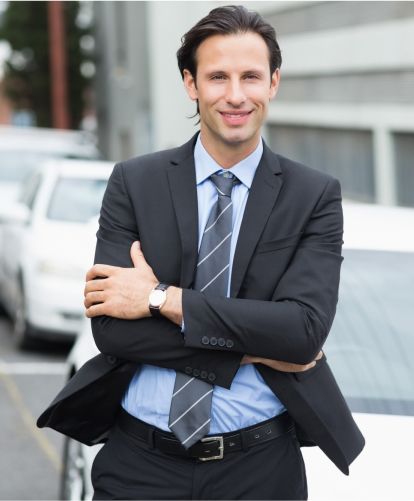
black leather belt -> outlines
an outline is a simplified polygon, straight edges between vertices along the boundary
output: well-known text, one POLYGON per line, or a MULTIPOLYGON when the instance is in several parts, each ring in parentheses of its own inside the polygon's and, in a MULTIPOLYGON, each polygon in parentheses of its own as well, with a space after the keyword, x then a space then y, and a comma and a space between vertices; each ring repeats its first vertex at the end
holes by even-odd
POLYGON ((204 460, 221 459, 225 453, 242 450, 246 451, 251 447, 277 438, 291 430, 295 423, 287 411, 265 422, 236 431, 225 433, 219 436, 207 436, 187 450, 175 437, 172 433, 153 427, 131 415, 121 407, 118 418, 118 425, 125 433, 149 444, 150 448, 157 448, 166 453, 204 460))

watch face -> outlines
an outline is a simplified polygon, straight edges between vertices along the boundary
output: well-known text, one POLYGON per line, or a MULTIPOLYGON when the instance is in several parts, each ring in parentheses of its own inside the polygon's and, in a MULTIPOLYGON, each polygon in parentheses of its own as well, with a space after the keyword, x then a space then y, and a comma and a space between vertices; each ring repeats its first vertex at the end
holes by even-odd
POLYGON ((149 298, 149 302, 152 307, 160 308, 159 307, 165 302, 166 296, 166 291, 162 290, 155 290, 150 294, 149 298))

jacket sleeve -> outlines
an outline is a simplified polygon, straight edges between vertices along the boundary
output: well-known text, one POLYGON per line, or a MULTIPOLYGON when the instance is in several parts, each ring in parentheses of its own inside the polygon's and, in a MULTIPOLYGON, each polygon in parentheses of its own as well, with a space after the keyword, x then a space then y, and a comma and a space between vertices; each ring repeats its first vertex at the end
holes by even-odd
MULTIPOLYGON (((188 372, 189 368, 207 372, 215 378, 214 384, 229 388, 239 366, 243 355, 235 352, 211 351, 204 350, 199 347, 189 347, 184 345, 180 326, 165 318, 146 318, 134 320, 119 319, 103 315, 92 318, 92 331, 97 347, 102 353, 133 361, 171 369, 181 372, 188 372)), ((125 187, 121 164, 117 164, 109 180, 103 200, 97 235, 97 244, 94 262, 127 268, 134 267, 130 255, 130 249, 133 242, 139 239, 139 232, 133 206, 125 187)))
POLYGON ((341 253, 343 226, 340 186, 338 180, 330 178, 303 231, 303 235, 290 263, 275 290, 271 301, 261 301, 248 299, 207 296, 200 292, 191 290, 183 290, 183 312, 185 320, 185 346, 226 351, 234 351, 260 357, 300 364, 307 364, 313 361, 324 344, 334 318, 338 296, 340 269, 342 261, 341 253), (222 343, 212 346, 206 334, 211 332, 222 343))

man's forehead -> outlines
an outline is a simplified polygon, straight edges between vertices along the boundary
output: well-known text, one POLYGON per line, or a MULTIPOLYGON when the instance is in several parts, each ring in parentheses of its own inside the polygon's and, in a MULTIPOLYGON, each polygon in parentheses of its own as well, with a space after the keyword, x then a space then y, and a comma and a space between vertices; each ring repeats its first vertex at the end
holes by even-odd
POLYGON ((256 33, 250 32, 245 33, 226 35, 213 35, 202 42, 198 48, 196 55, 198 65, 217 66, 221 60, 226 61, 226 65, 237 62, 239 64, 245 62, 244 66, 246 66, 245 71, 248 71, 252 65, 250 61, 255 60, 257 69, 264 63, 268 64, 269 58, 269 51, 266 43, 261 36, 256 33))

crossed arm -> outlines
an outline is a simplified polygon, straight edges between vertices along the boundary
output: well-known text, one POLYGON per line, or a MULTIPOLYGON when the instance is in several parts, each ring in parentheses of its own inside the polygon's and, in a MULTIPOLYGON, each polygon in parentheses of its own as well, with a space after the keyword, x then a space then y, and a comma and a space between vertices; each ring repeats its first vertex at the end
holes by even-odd
MULTIPOLYGON (((139 242, 135 241, 131 247, 131 258, 135 268, 123 268, 98 264, 93 266, 86 275, 85 298, 86 316, 90 318, 103 315, 126 320, 135 320, 151 316, 148 305, 148 297, 153 288, 160 283, 155 276, 151 268, 146 261, 139 242), (99 280, 94 280, 99 277, 106 277, 99 280)), ((182 289, 170 286, 167 290, 167 298, 162 308, 163 316, 181 327, 183 318, 182 307, 182 289)), ((301 372, 313 367, 322 356, 321 350, 315 360, 308 364, 303 365, 245 355, 241 360, 240 365, 251 363, 262 363, 276 370, 287 372, 301 372)))
POLYGON ((103 353, 138 362, 183 371, 188 366, 215 373, 217 377, 215 383, 228 389, 241 363, 264 363, 275 369, 287 371, 306 370, 314 365, 330 329, 334 316, 338 293, 343 223, 339 182, 332 180, 328 181, 304 228, 302 238, 288 267, 279 282, 271 300, 265 301, 251 299, 208 297, 198 291, 170 287, 167 291, 167 300, 163 307, 164 318, 150 318, 148 295, 159 281, 148 264, 136 241, 140 239, 135 211, 124 181, 122 167, 117 164, 111 177, 103 200, 95 259, 95 266, 88 272, 85 290, 86 315, 92 319, 92 329, 98 349, 103 353), (235 343, 232 349, 201 345, 201 338, 212 331, 217 337, 232 338, 235 343), (183 313, 186 327, 184 340, 180 329, 183 313))

